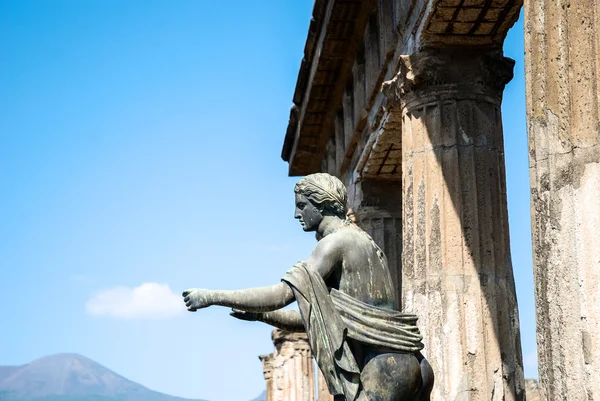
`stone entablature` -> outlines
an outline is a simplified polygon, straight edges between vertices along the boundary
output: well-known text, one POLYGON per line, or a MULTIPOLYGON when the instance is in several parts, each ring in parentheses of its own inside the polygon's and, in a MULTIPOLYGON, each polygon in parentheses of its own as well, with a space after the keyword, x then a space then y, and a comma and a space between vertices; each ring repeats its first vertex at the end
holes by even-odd
POLYGON ((373 164, 366 173, 370 176, 378 175, 383 179, 399 179, 394 152, 400 149, 391 146, 384 136, 375 142, 372 137, 391 130, 383 128, 382 124, 395 123, 382 120, 385 98, 381 96, 381 84, 395 76, 401 55, 409 55, 422 48, 456 46, 477 48, 500 49, 507 32, 517 19, 523 0, 431 0, 407 1, 391 0, 367 1, 316 0, 304 55, 300 70, 282 154, 283 159, 290 163, 290 176, 304 175, 324 170, 340 176, 353 174, 361 159, 363 166, 373 164), (355 156, 364 152, 378 159, 392 157, 391 162, 368 162, 355 156))
POLYGON ((494 47, 501 48, 507 32, 513 24, 517 20, 523 1, 507 0, 436 0, 432 6, 435 10, 425 24, 421 40, 435 46, 454 46, 458 45, 494 47))

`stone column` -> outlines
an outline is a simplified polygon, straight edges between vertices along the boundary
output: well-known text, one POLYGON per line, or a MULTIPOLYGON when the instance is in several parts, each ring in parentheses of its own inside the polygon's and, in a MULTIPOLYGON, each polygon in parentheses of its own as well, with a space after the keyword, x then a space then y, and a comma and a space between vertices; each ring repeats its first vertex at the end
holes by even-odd
POLYGON ((272 364, 273 354, 269 354, 267 355, 263 355, 259 356, 259 358, 263 364, 263 373, 266 383, 266 401, 273 401, 273 385, 272 364))
POLYGON ((333 395, 329 393, 328 387, 324 376, 321 371, 317 368, 318 372, 317 387, 318 397, 318 401, 333 401, 334 399, 333 395))
POLYGON ((420 327, 426 347, 423 351, 437 375, 432 400, 524 400, 524 384, 517 304, 509 245, 502 124, 500 106, 504 87, 512 78, 514 61, 503 57, 501 52, 470 52, 459 49, 426 50, 400 59, 400 71, 394 79, 385 84, 389 113, 402 113, 403 268, 402 273, 404 311, 418 313, 420 327))
POLYGON ((276 351, 269 355, 259 357, 263 362, 263 368, 267 385, 267 401, 315 401, 315 374, 312 356, 306 333, 291 333, 276 329, 271 334, 276 351))
POLYGON ((533 247, 540 385, 545 389, 548 400, 600 400, 600 30, 600 4, 595 0, 561 1, 538 0, 525 2, 526 86, 530 165, 533 247))
POLYGON ((544 390, 539 386, 538 382, 534 379, 526 379, 525 382, 527 401, 547 401, 544 390))

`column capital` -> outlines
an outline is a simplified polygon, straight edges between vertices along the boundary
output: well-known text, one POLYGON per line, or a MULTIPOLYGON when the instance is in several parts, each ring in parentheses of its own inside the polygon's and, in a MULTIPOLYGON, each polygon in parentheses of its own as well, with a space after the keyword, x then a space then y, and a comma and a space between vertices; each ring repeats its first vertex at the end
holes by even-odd
POLYGON ((497 50, 491 51, 452 49, 426 49, 410 55, 401 55, 398 62, 398 73, 390 80, 383 83, 383 92, 387 98, 387 108, 399 107, 410 109, 431 101, 448 100, 477 99, 495 103, 500 105, 503 91, 505 86, 513 77, 514 60, 503 56, 501 51, 497 50))
POLYGON ((260 355, 259 358, 261 361, 263 365, 263 373, 265 380, 268 380, 272 378, 273 362, 274 355, 273 354, 270 354, 266 355, 260 355))
POLYGON ((310 350, 310 347, 307 334, 304 332, 290 332, 278 329, 272 330, 272 340, 275 346, 278 348, 280 347, 282 343, 286 343, 292 346, 296 350, 310 350))

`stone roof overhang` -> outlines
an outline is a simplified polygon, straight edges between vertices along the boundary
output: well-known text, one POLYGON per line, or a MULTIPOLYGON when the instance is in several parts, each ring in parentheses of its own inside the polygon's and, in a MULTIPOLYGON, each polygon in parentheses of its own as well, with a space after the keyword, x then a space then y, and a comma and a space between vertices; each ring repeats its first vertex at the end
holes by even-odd
MULTIPOLYGON (((377 3, 373 0, 316 0, 293 99, 294 105, 290 112, 290 117, 282 151, 282 158, 289 163, 289 176, 297 176, 318 172, 328 136, 332 133, 333 120, 348 80, 359 45, 362 41, 370 14, 377 3)), ((405 26, 412 34, 414 48, 439 47, 501 48, 508 31, 518 19, 523 0, 412 0, 411 13, 419 15, 412 26, 405 26)))
POLYGON ((352 67, 358 44, 362 37, 373 2, 369 0, 316 0, 313 10, 313 14, 306 43, 293 99, 294 105, 290 112, 290 118, 284 142, 282 153, 283 160, 289 162, 291 176, 305 175, 319 170, 318 160, 323 153, 328 131, 332 124, 336 106, 339 102, 352 67))

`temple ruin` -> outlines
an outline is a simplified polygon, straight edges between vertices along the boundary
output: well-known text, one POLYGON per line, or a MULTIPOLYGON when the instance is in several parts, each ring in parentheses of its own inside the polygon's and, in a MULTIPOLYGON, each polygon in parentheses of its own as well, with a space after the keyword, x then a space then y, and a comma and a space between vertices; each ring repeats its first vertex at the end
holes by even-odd
MULTIPOLYGON (((324 171, 340 178, 348 188, 349 203, 357 223, 371 235, 388 256, 403 310, 417 313, 426 344, 425 353, 437 374, 432 400, 523 400, 525 392, 517 304, 510 253, 501 104, 504 87, 513 77, 514 61, 503 56, 503 41, 522 9, 523 0, 316 0, 300 68, 282 154, 292 177, 324 171)), ((532 214, 541 394, 549 400, 588 400, 600 398, 600 248, 597 238, 600 228, 600 51, 600 6, 593 0, 572 1, 525 1, 527 105, 532 195, 532 214)), ((272 389, 267 401, 283 401, 272 389)))
POLYGON ((319 372, 315 372, 315 367, 306 333, 293 333, 276 329, 271 332, 274 346, 274 352, 259 357, 263 365, 263 372, 266 383, 266 401, 332 401, 333 397, 329 393, 323 377, 319 372))

